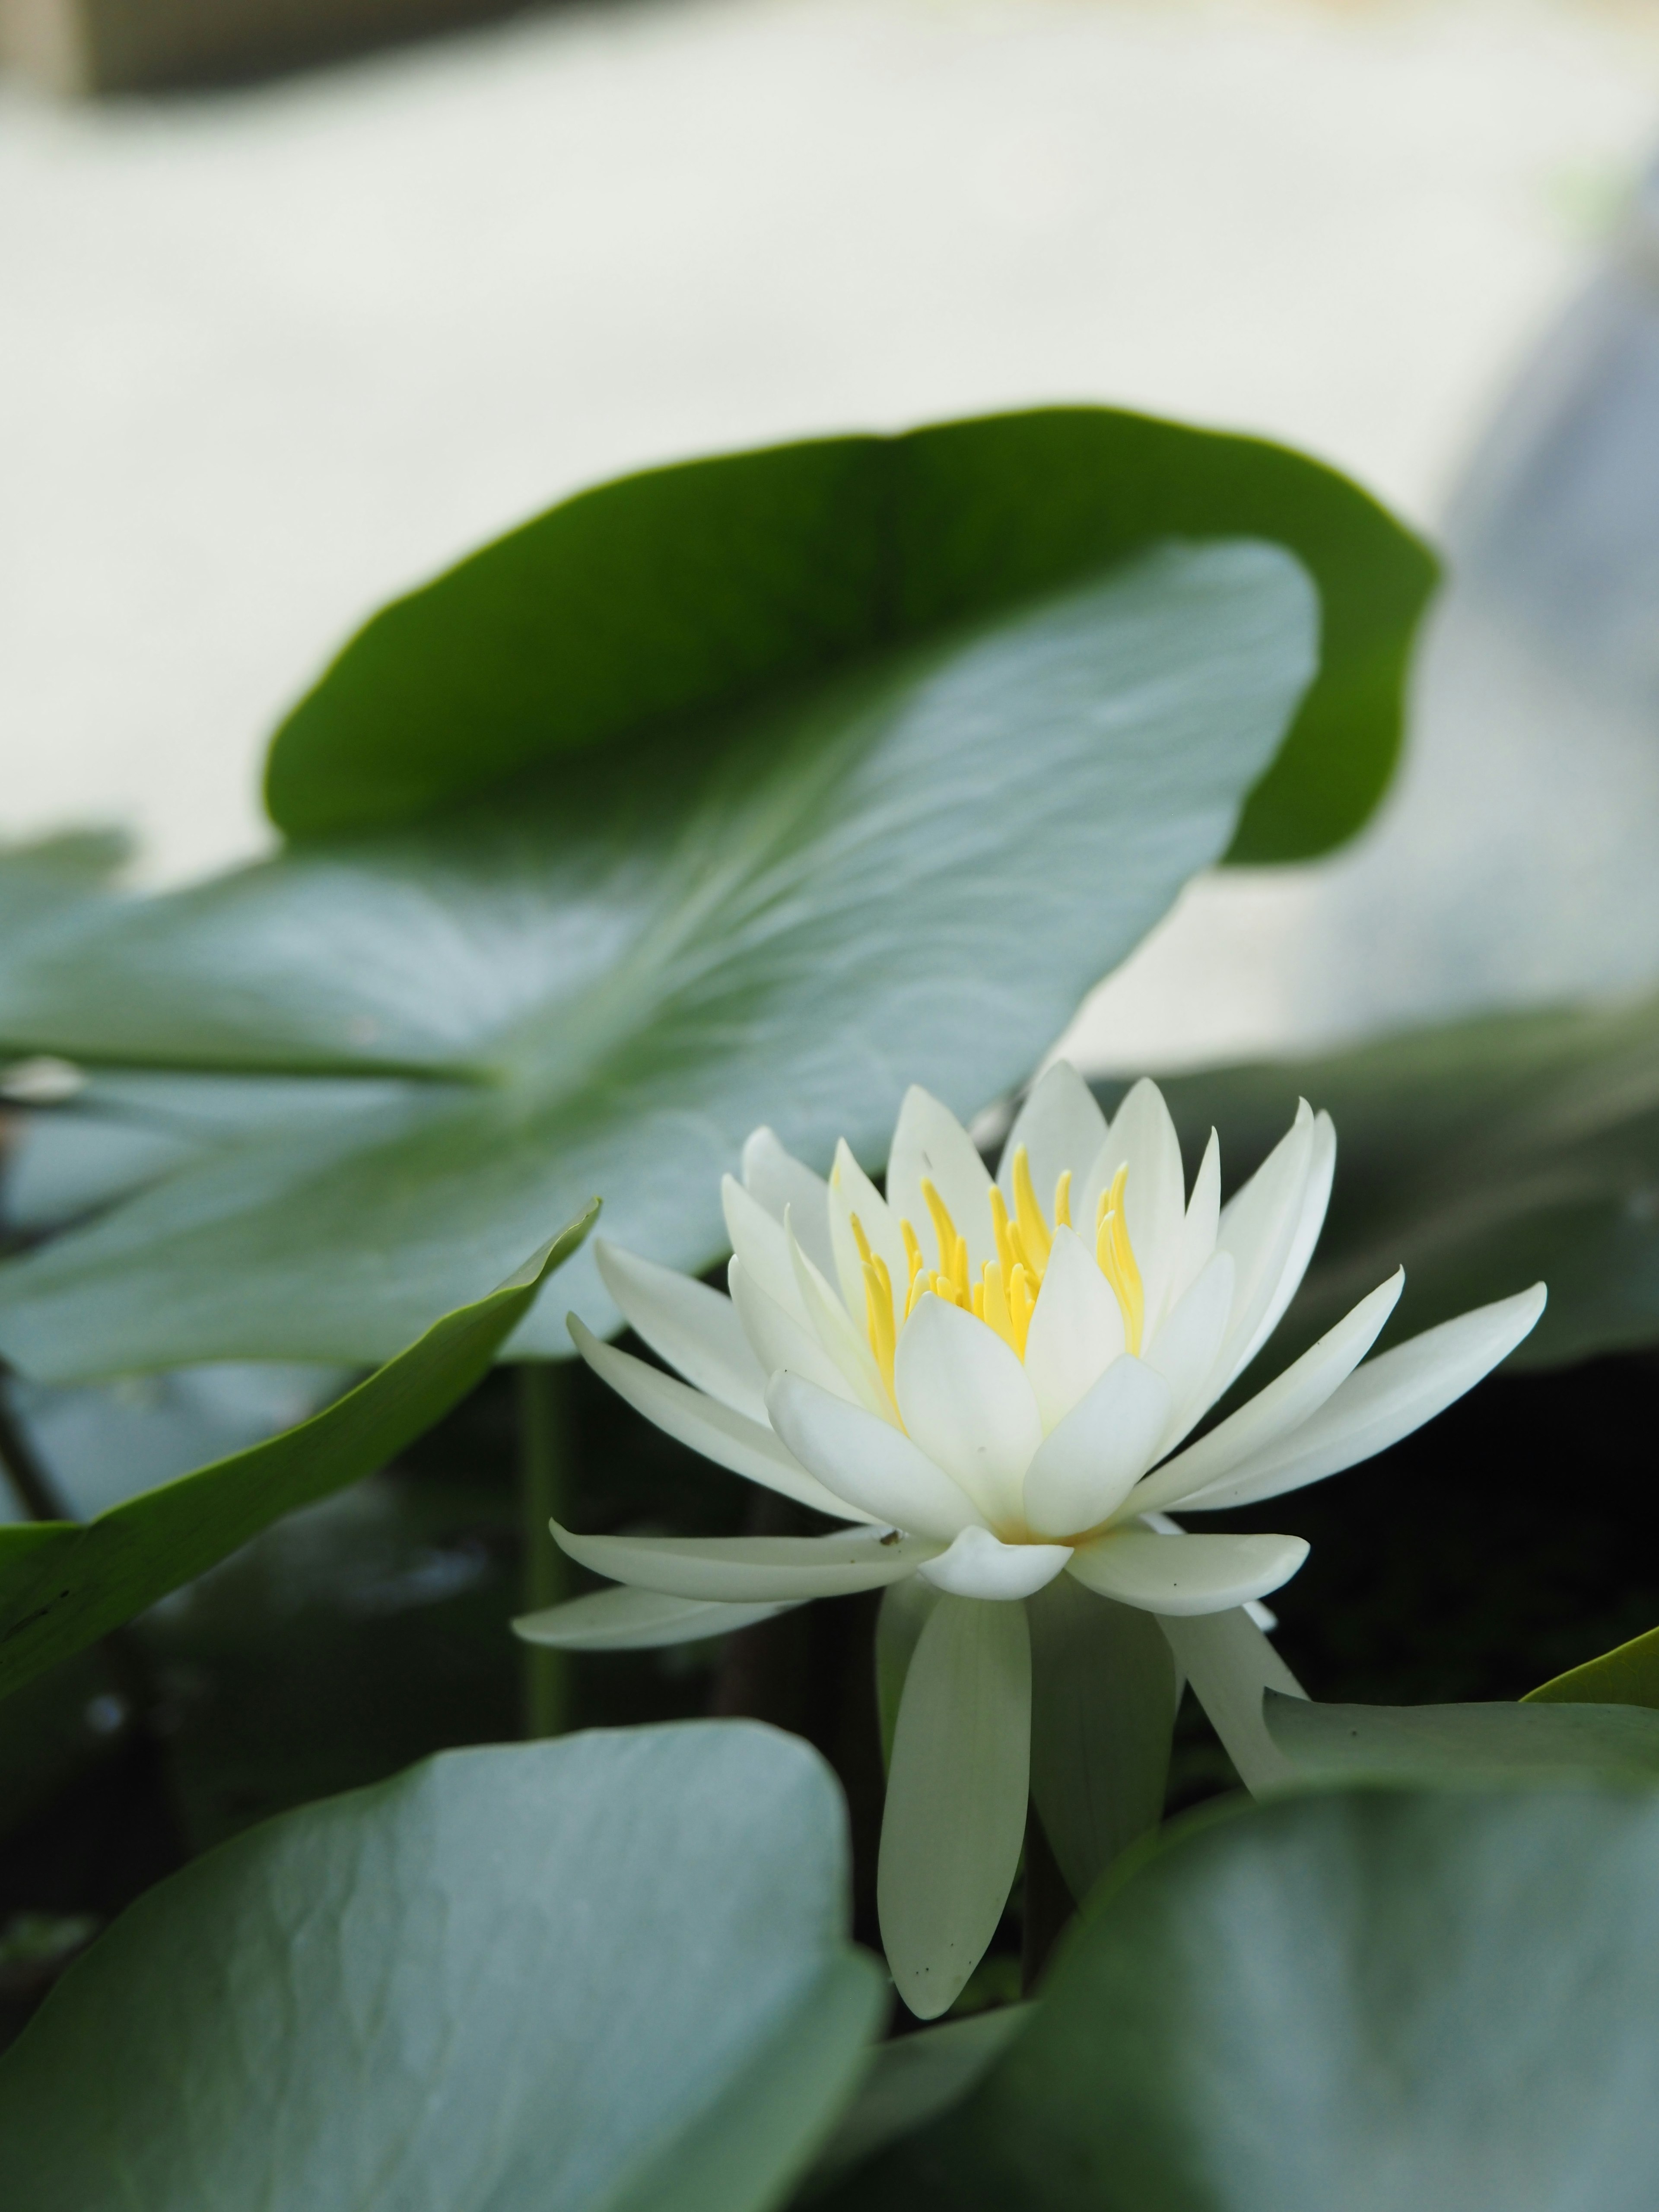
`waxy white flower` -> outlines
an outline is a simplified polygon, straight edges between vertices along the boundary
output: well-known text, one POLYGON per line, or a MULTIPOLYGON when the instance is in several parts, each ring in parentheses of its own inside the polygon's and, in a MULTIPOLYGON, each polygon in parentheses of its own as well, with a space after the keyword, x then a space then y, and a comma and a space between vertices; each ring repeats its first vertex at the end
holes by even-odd
POLYGON ((1192 1443, 1187 1439, 1273 1331, 1304 1276, 1327 1211, 1336 1147, 1330 1120, 1302 1105, 1288 1133, 1224 1208, 1214 1133, 1188 1195, 1174 1126, 1155 1085, 1137 1084, 1109 1124, 1076 1071, 1060 1063, 1036 1085, 1013 1126, 994 1182, 956 1117, 919 1088, 903 1100, 881 1195, 843 1143, 827 1182, 761 1129, 744 1147, 743 1181, 726 1180, 730 1297, 600 1242, 603 1279, 630 1324, 685 1382, 599 1341, 573 1315, 570 1330, 587 1362, 643 1414, 712 1460, 851 1527, 817 1538, 556 1537, 572 1557, 623 1585, 534 1617, 520 1631, 568 1648, 633 1647, 715 1634, 808 1601, 919 1578, 939 1595, 915 1644, 896 1729, 878 1885, 884 1938, 902 1995, 926 2017, 948 2007, 992 1936, 1018 1862, 1029 1766, 1030 1655, 1023 1601, 1064 1573, 1100 1596, 1155 1616, 1251 1787, 1285 1771, 1260 1718, 1262 1685, 1296 1686, 1243 1609, 1290 1578, 1309 1550, 1295 1535, 1188 1534, 1167 1518, 1273 1498, 1369 1458, 1438 1413, 1513 1349, 1543 1310, 1542 1286, 1437 1328, 1360 1367, 1401 1293, 1402 1273, 1381 1285, 1267 1388, 1192 1443))

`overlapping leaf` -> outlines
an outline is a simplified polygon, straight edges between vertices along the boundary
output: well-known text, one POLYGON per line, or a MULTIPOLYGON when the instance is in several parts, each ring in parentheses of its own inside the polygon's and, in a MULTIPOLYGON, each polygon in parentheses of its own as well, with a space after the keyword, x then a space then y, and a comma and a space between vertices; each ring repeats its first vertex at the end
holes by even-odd
POLYGON ((1263 1702, 1268 1732, 1300 1775, 1325 1783, 1378 1778, 1427 1784, 1574 1778, 1601 1773, 1659 1784, 1659 1716, 1627 1703, 1481 1703, 1400 1707, 1319 1703, 1268 1691, 1263 1702))
POLYGON ((878 1966, 847 1946, 844 1814, 832 1777, 805 1745, 748 1723, 700 1723, 444 1754, 390 1782, 283 1815, 218 1849, 144 1896, 68 1975, 0 2068, 0 2198, 11 2212, 179 2212, 185 2205, 258 2205, 274 2212, 352 2212, 371 2204, 410 2212, 754 2212, 777 2201, 846 2100, 886 2001, 878 1966))

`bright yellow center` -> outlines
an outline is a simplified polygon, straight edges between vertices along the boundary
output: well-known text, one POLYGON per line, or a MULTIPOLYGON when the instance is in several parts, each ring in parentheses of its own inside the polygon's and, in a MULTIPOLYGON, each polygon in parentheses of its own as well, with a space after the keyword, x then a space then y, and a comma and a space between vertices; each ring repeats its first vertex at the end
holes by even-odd
MULTIPOLYGON (((1011 1219, 1001 1190, 994 1184, 988 1193, 997 1258, 983 1264, 979 1282, 971 1282, 967 1244, 933 1182, 924 1178, 921 1189, 932 1220, 941 1265, 930 1272, 911 1222, 900 1221, 909 1274, 900 1304, 886 1261, 872 1251, 857 1215, 850 1223, 862 1263, 869 1341, 885 1383, 891 1393, 898 1328, 928 1291, 973 1314, 994 1329, 1023 1361, 1033 1310, 1052 1249, 1054 1228, 1072 1226, 1069 1206, 1071 1170, 1063 1171, 1056 1182, 1049 1224, 1033 1189, 1027 1150, 1023 1145, 1015 1152, 1012 1168, 1014 1212, 1011 1219)), ((1144 1328, 1144 1291, 1124 1216, 1125 1164, 1098 1202, 1095 1231, 1096 1257, 1122 1312, 1127 1350, 1139 1352, 1144 1328)))

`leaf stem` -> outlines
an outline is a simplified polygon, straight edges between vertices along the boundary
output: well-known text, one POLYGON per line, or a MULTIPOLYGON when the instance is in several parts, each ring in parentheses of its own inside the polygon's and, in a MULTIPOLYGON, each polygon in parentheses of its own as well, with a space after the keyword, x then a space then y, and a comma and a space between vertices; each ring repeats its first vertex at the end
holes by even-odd
MULTIPOLYGON (((550 1533, 549 1521, 565 1518, 569 1489, 570 1432, 568 1376, 564 1364, 528 1360, 518 1367, 520 1462, 525 1609, 531 1612, 553 1605, 568 1594, 568 1565, 550 1533)), ((560 1735, 569 1723, 569 1664, 566 1655, 545 1646, 525 1645, 525 1735, 531 1739, 560 1735)))

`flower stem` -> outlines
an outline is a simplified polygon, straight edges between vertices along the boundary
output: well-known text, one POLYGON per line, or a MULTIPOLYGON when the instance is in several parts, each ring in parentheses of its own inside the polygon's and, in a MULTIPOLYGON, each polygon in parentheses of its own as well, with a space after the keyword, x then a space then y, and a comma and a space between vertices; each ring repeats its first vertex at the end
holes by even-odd
MULTIPOLYGON (((535 1611, 556 1603, 568 1594, 567 1565, 549 1530, 550 1519, 566 1519, 569 1481, 569 1391, 565 1366, 550 1361, 526 1361, 518 1367, 520 1461, 525 1611, 535 1611)), ((567 1655, 545 1646, 525 1645, 524 1729, 527 1738, 541 1738, 562 1733, 569 1722, 569 1668, 567 1655)))

